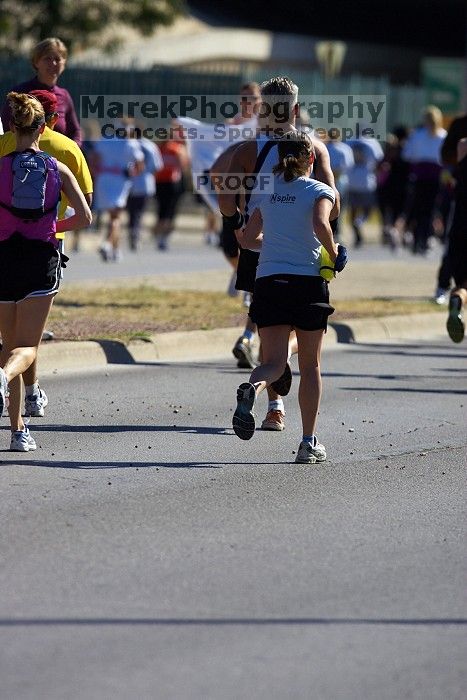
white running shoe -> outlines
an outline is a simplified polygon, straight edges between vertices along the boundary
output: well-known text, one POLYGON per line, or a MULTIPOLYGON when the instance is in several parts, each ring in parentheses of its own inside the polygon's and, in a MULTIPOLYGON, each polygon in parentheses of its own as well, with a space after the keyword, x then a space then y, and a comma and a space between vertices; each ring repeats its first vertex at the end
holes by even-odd
POLYGON ((295 461, 297 463, 313 464, 313 463, 325 461, 327 457, 325 447, 317 441, 313 447, 310 442, 306 442, 302 441, 300 444, 295 461))
POLYGON ((37 447, 36 443, 30 434, 29 430, 26 426, 24 430, 12 431, 11 436, 10 451, 23 452, 34 451, 37 447))
POLYGON ((227 290, 227 295, 231 297, 235 297, 238 296, 239 292, 235 287, 236 282, 237 278, 237 274, 236 270, 234 270, 231 277, 227 290))
POLYGON ((48 403, 48 398, 44 391, 39 387, 39 392, 40 393, 25 397, 25 411, 24 415, 32 417, 44 417, 44 410, 48 403))
POLYGON ((8 405, 8 382, 3 368, 0 368, 0 416, 2 416, 4 410, 8 405))
POLYGON ((205 243, 208 245, 217 247, 219 244, 219 235, 217 232, 213 231, 209 231, 205 233, 205 243))
POLYGON ((237 341, 232 350, 234 357, 238 360, 237 367, 245 369, 254 369, 256 365, 253 354, 253 342, 244 336, 240 336, 237 341))
POLYGON ((438 287, 433 298, 434 303, 438 304, 439 305, 447 305, 449 298, 449 289, 444 289, 440 287, 438 287))

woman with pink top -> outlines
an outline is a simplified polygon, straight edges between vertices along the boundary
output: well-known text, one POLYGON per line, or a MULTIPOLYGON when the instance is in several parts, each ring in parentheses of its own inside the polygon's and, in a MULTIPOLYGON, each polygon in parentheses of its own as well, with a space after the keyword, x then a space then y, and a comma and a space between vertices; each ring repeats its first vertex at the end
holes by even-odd
POLYGON ((0 159, 0 332, 3 344, 0 356, 0 417, 10 398, 8 407, 12 434, 10 450, 26 452, 37 448, 21 416, 22 396, 22 374, 35 360, 47 318, 59 285, 61 261, 56 233, 89 226, 92 219, 89 207, 74 176, 67 166, 40 150, 39 139, 45 128, 45 114, 41 104, 34 96, 9 92, 8 97, 11 116, 10 127, 16 137, 16 151, 0 159), (71 217, 57 222, 57 209, 60 198, 60 190, 64 193, 76 213, 71 217))

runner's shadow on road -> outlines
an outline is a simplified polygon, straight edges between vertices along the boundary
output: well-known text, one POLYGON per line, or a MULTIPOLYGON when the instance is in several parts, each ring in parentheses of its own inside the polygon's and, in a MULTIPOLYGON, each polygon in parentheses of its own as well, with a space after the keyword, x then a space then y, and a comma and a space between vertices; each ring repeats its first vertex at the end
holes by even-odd
POLYGON ((467 374, 465 368, 442 368, 444 367, 439 368, 435 367, 436 368, 432 368, 434 372, 435 371, 451 373, 464 373, 467 377, 467 374))
POLYGON ((0 621, 0 627, 42 627, 65 626, 161 626, 168 627, 243 626, 266 626, 270 627, 291 626, 344 626, 379 626, 383 625, 398 626, 434 627, 447 626, 467 626, 467 618, 337 618, 323 617, 309 618, 303 617, 243 618, 239 617, 225 618, 160 618, 96 617, 78 618, 74 617, 50 618, 11 618, 2 617, 0 621))
POLYGON ((378 355, 384 354, 396 356, 410 356, 430 358, 440 358, 444 360, 456 360, 467 359, 467 355, 463 354, 459 354, 459 348, 455 347, 442 347, 434 345, 424 345, 420 346, 414 345, 363 343, 352 343, 349 349, 349 351, 355 354, 378 355), (448 354, 447 350, 458 351, 453 354, 448 354), (437 350, 439 349, 444 352, 431 352, 428 350, 437 350))
MULTIPOLYGON (((200 369, 207 368, 211 370, 213 366, 212 362, 205 362, 201 361, 191 362, 185 361, 169 362, 156 359, 152 360, 135 360, 128 347, 122 341, 105 340, 93 337, 92 341, 100 345, 106 357, 106 360, 109 365, 132 365, 136 367, 143 367, 147 366, 156 367, 186 367, 188 363, 194 369, 200 369)), ((143 344, 147 341, 140 340, 143 344)), ((238 369, 237 371, 243 371, 238 369)))
MULTIPOLYGON (((331 372, 321 371, 321 377, 344 378, 362 378, 380 380, 393 380, 404 381, 427 379, 445 379, 445 376, 440 376, 428 374, 424 375, 420 374, 415 375, 413 374, 371 374, 347 372, 331 372)), ((454 370, 458 372, 462 370, 454 370)))
POLYGON ((118 425, 114 424, 110 425, 72 425, 58 424, 40 425, 36 423, 31 427, 33 432, 86 433, 108 433, 131 432, 135 433, 162 432, 207 435, 221 435, 232 436, 231 430, 226 427, 205 426, 165 425, 118 425))
POLYGON ((434 394, 447 395, 451 394, 460 396, 467 395, 467 390, 455 389, 430 389, 420 388, 398 387, 390 386, 392 387, 349 387, 343 386, 338 388, 341 390, 353 391, 384 392, 417 393, 428 394, 434 394))
POLYGON ((31 466, 58 469, 83 470, 89 471, 105 469, 214 469, 221 469, 226 466, 236 466, 249 465, 253 466, 270 465, 289 465, 291 461, 277 462, 243 462, 217 462, 211 461, 205 462, 199 461, 177 462, 149 462, 127 461, 122 462, 112 461, 102 462, 64 461, 25 459, 11 461, 7 460, 0 461, 1 466, 13 465, 16 466, 31 466))

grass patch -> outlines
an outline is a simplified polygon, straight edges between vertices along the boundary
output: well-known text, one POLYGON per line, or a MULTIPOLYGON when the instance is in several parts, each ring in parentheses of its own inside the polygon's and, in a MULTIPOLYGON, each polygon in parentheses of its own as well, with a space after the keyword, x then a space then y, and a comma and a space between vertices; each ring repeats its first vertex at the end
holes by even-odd
POLYGON ((374 316, 407 315, 419 313, 427 313, 439 311, 446 312, 446 307, 440 306, 428 300, 420 299, 407 299, 399 298, 375 297, 377 298, 364 299, 337 300, 334 304, 336 310, 330 318, 331 322, 341 320, 352 318, 362 318, 374 316))
MULTIPOLYGON (((48 323, 54 330, 57 339, 67 340, 116 339, 125 342, 135 339, 148 340, 152 333, 180 330, 203 330, 244 325, 245 311, 241 303, 241 297, 231 298, 224 293, 183 291, 161 291, 149 285, 83 288, 75 286, 66 286, 56 297, 48 323)), ((336 310, 330 321, 338 321, 361 317, 440 311, 445 310, 427 301, 381 298, 335 301, 336 310)))

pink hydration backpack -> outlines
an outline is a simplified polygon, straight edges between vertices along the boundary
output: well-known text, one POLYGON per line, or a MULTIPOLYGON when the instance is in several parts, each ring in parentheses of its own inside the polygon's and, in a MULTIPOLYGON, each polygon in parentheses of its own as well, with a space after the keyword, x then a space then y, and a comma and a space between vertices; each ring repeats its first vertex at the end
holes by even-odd
POLYGON ((16 231, 32 238, 46 238, 55 233, 55 224, 60 196, 61 182, 55 158, 41 151, 37 152, 31 149, 23 152, 14 152, 0 159, 0 206, 3 210, 0 214, 1 228, 12 228, 11 233, 16 231))

